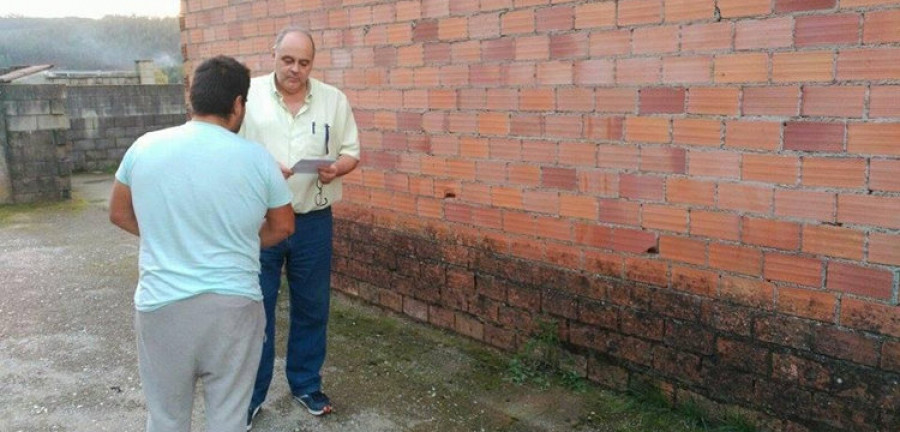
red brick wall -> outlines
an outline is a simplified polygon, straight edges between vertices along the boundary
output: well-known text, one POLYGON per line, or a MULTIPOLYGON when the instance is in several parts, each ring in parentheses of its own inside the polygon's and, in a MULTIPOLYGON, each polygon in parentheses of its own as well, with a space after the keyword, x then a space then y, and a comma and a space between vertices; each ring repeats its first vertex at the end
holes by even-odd
POLYGON ((523 341, 538 319, 556 319, 564 342, 583 359, 585 375, 616 388, 641 375, 666 385, 676 398, 703 397, 718 403, 742 405, 783 420, 772 428, 867 431, 900 429, 900 309, 897 304, 900 234, 900 1, 858 0, 423 0, 269 1, 183 0, 183 41, 188 70, 205 57, 217 54, 237 55, 257 73, 270 71, 272 36, 288 22, 309 26, 317 41, 316 76, 344 89, 354 105, 364 150, 362 166, 345 180, 345 202, 338 206, 335 288, 411 316, 511 350, 523 341))

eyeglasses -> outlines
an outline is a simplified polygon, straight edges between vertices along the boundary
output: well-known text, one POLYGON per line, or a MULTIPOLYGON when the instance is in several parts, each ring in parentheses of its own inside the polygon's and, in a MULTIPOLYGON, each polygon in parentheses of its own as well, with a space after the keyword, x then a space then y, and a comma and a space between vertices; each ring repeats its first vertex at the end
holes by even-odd
POLYGON ((315 199, 315 203, 317 207, 323 207, 328 204, 328 198, 323 195, 323 183, 317 179, 315 184, 317 191, 314 198, 315 199))

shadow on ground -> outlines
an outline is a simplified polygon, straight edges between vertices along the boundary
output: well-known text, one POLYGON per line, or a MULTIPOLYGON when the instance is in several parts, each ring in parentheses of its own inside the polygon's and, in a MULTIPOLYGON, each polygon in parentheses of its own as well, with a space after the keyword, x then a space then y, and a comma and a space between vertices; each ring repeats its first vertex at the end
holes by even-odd
MULTIPOLYGON (((146 415, 136 365, 132 297, 136 279, 137 239, 114 228, 106 219, 106 204, 112 176, 98 174, 73 177, 73 201, 54 205, 0 207, 0 431, 142 431, 146 415)), ((648 424, 643 416, 613 408, 624 404, 612 395, 591 386, 580 392, 515 385, 503 379, 509 357, 470 340, 338 296, 334 297, 329 352, 324 373, 325 389, 335 403, 335 414, 320 419, 309 415, 290 397, 284 378, 283 345, 286 323, 278 318, 279 356, 272 388, 253 431, 369 431, 583 431, 694 430, 675 419, 664 428, 648 424)), ((203 430, 202 400, 197 398, 193 430, 203 430)), ((281 302, 279 317, 285 317, 287 305, 281 302)))

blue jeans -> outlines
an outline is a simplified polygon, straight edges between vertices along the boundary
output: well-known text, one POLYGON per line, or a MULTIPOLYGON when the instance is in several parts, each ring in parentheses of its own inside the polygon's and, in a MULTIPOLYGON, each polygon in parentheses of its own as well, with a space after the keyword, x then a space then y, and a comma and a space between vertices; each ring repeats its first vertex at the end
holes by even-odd
POLYGON ((296 397, 322 389, 320 371, 326 355, 326 333, 329 314, 333 224, 331 208, 326 209, 296 216, 294 234, 277 245, 261 250, 260 259, 261 265, 260 280, 266 317, 265 336, 260 363, 256 378, 250 409, 260 406, 265 399, 272 379, 275 353, 275 316, 278 293, 281 283, 282 266, 285 270, 290 294, 290 327, 287 344, 286 365, 286 376, 292 392, 296 397))

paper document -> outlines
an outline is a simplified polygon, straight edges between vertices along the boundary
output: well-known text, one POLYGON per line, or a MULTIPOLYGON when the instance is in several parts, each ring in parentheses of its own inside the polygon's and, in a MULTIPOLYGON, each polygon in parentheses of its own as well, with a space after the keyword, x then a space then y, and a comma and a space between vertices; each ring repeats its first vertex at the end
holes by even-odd
POLYGON ((297 162, 291 169, 293 173, 298 173, 313 174, 317 173, 318 167, 330 165, 336 161, 331 159, 319 158, 317 159, 303 159, 297 162))

